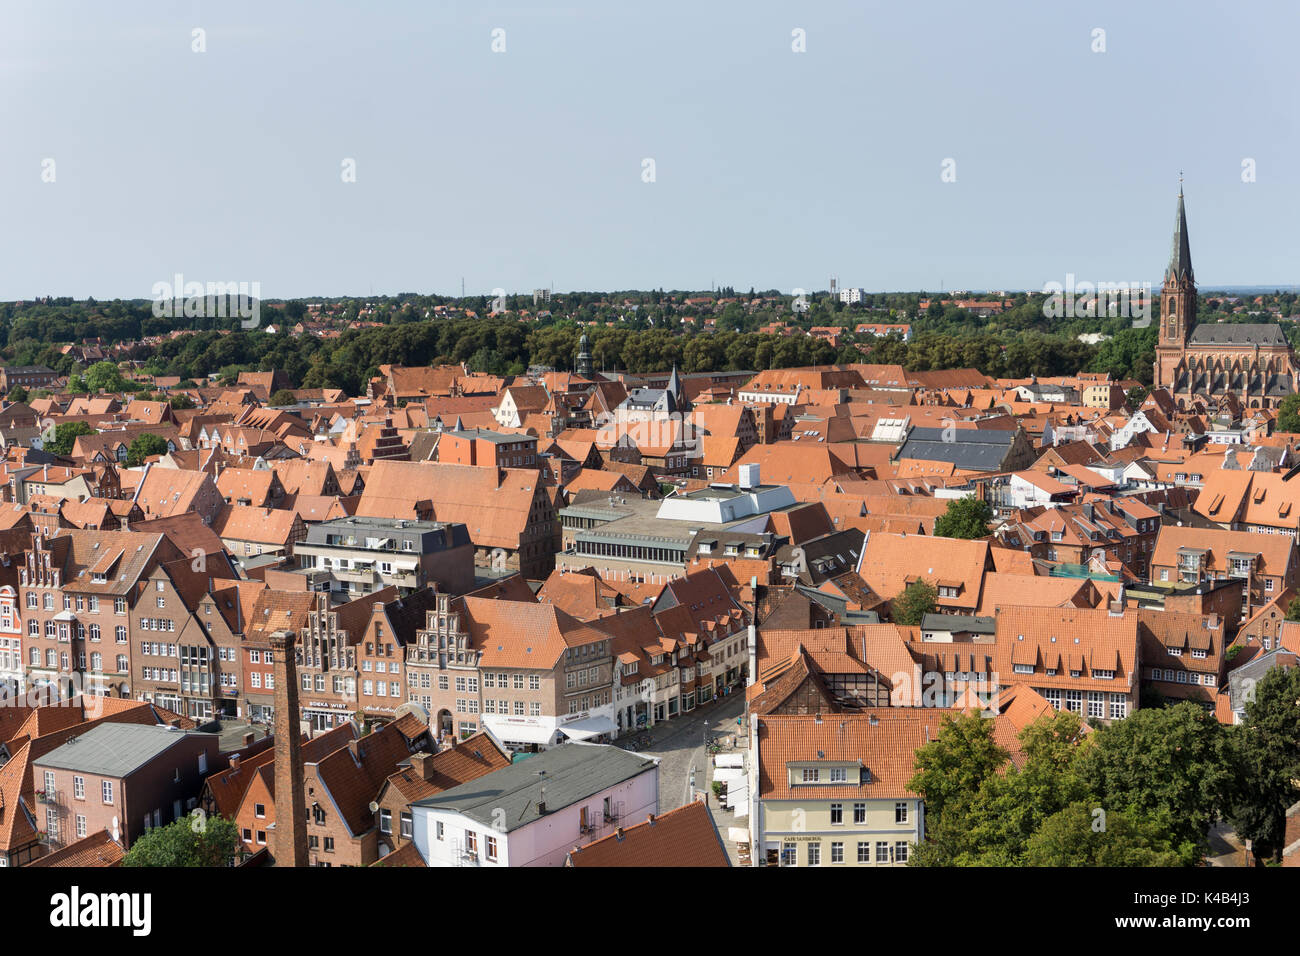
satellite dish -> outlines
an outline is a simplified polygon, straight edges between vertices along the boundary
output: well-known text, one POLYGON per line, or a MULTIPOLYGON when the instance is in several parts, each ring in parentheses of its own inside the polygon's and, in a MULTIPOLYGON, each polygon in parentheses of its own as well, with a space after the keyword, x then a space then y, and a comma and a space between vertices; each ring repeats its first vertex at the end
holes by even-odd
POLYGON ((378 812, 379 808, 379 804, 375 801, 371 801, 368 806, 369 811, 372 813, 378 812))
POLYGON ((120 834, 119 821, 117 816, 113 816, 111 823, 111 835, 114 842, 120 842, 120 834))
POLYGON ((415 714, 420 721, 425 724, 429 724, 429 712, 419 704, 412 701, 404 704, 398 707, 394 714, 394 722, 409 713, 415 714))

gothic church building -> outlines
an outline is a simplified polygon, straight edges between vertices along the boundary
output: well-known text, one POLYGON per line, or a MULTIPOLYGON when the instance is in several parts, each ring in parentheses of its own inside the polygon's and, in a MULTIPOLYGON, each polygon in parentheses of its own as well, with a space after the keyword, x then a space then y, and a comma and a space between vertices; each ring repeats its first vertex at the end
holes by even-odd
POLYGON ((1297 391, 1300 369, 1295 352, 1279 325, 1226 323, 1196 326, 1197 294, 1192 266, 1183 194, 1180 186, 1171 256, 1161 291, 1161 316, 1154 376, 1154 386, 1167 388, 1180 408, 1187 408, 1198 398, 1213 410, 1228 395, 1234 395, 1242 409, 1274 408, 1288 395, 1297 391))

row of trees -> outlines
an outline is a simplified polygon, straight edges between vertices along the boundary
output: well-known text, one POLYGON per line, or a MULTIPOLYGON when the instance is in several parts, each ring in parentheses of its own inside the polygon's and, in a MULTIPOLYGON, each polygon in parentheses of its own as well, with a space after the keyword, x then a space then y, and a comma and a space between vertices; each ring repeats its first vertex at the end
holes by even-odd
MULTIPOLYGON (((571 322, 529 325, 500 317, 413 322, 347 331, 334 340, 261 331, 202 332, 132 349, 125 357, 142 361, 144 373, 196 380, 213 374, 230 383, 244 370, 283 370, 297 388, 333 387, 358 395, 382 364, 415 365, 466 363, 470 370, 496 374, 521 374, 532 364, 572 371, 584 328, 571 322)), ((898 364, 912 372, 973 366, 994 377, 1070 375, 1093 364, 1099 350, 1068 338, 1029 332, 1005 343, 988 333, 957 338, 926 332, 907 344, 895 337, 864 340, 862 350, 850 335, 838 349, 821 339, 803 335, 786 336, 748 332, 698 332, 659 328, 596 327, 587 329, 595 369, 638 373, 663 370, 675 364, 685 372, 733 371, 859 362, 898 364)), ((78 370, 70 357, 52 347, 24 357, 24 364, 46 364, 69 377, 74 392, 121 392, 134 388, 111 363, 98 363, 87 370, 78 370)), ((1127 358, 1108 358, 1114 372, 1140 377, 1145 357, 1134 349, 1127 358)))
POLYGON ((1051 318, 1045 315, 1042 296, 1018 294, 1005 314, 981 317, 934 299, 924 312, 917 307, 926 293, 881 294, 877 311, 844 305, 826 295, 813 297, 808 312, 792 312, 792 296, 781 296, 755 310, 734 301, 715 314, 710 306, 688 306, 661 292, 610 293, 570 293, 534 308, 529 296, 507 297, 506 309, 529 309, 530 321, 521 323, 515 310, 491 316, 492 302, 480 296, 464 300, 412 295, 340 302, 341 319, 363 318, 383 323, 383 328, 355 330, 331 340, 283 333, 306 313, 300 300, 262 309, 262 321, 280 328, 278 335, 240 329, 238 318, 155 318, 149 302, 77 302, 62 300, 19 308, 0 302, 0 347, 12 364, 45 364, 66 375, 77 371, 72 357, 61 354, 55 344, 95 336, 111 344, 185 328, 201 333, 138 349, 128 357, 149 362, 149 371, 189 378, 246 369, 283 368, 295 384, 348 386, 379 363, 426 364, 439 360, 468 363, 474 371, 516 375, 533 363, 571 369, 581 322, 602 322, 590 331, 596 369, 658 370, 674 363, 689 371, 737 370, 863 360, 859 343, 870 350, 870 360, 922 371, 973 366, 992 376, 1060 375, 1086 369, 1150 381, 1156 326, 1133 330, 1127 317, 1051 318), (768 336, 756 330, 776 320, 807 328, 819 324, 845 329, 841 349, 802 335, 768 336), (855 338, 851 329, 860 321, 911 322, 914 340, 855 338), (434 306, 451 303, 475 309, 479 318, 431 319, 434 306), (679 324, 683 315, 714 316, 718 331, 705 333, 679 324), (1082 345, 1076 337, 1082 331, 1102 331, 1114 337, 1099 347, 1082 345))

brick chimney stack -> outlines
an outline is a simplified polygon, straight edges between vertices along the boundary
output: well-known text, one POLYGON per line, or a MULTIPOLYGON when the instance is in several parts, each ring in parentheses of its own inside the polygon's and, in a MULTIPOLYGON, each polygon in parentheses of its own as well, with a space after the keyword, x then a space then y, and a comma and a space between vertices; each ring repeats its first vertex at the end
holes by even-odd
POLYGON ((294 654, 294 634, 289 631, 277 631, 270 636, 274 662, 275 693, 274 710, 275 790, 277 794, 277 813, 271 841, 273 864, 278 867, 306 867, 309 863, 307 846, 306 815, 299 724, 298 682, 294 654))
POLYGON ((430 754, 424 751, 421 751, 411 755, 410 760, 413 772, 421 779, 427 782, 431 779, 433 767, 430 754))

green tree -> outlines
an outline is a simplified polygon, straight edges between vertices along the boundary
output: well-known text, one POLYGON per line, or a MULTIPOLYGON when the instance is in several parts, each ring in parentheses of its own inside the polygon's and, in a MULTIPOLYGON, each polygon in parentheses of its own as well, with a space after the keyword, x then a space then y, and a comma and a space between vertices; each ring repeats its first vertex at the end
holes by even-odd
POLYGON ((234 859, 237 845, 237 829, 234 823, 216 815, 206 816, 196 815, 176 820, 170 824, 150 830, 135 842, 124 858, 123 865, 129 867, 228 867, 234 859))
POLYGON ((296 404, 296 399, 292 390, 286 389, 280 389, 270 396, 269 400, 269 404, 274 407, 287 406, 292 406, 296 404))
POLYGON ((144 463, 145 458, 167 454, 167 444, 165 440, 153 433, 142 433, 133 440, 128 447, 127 462, 127 467, 136 467, 144 463))
POLYGON ((8 400, 12 402, 27 402, 29 395, 28 390, 21 386, 15 386, 8 395, 8 400))
POLYGON ((1088 795, 1072 772, 1073 765, 1087 745, 1079 716, 1065 710, 1050 717, 1045 716, 1026 727, 1019 736, 1022 767, 1007 766, 1004 772, 983 775, 982 783, 973 793, 954 788, 936 825, 927 824, 927 838, 909 861, 919 866, 1006 866, 1022 864, 1028 843, 1043 821, 1069 804, 1088 795))
POLYGON ((949 499, 945 513, 937 518, 934 530, 934 536, 964 539, 975 539, 983 537, 988 534, 988 527, 993 515, 991 507, 988 502, 972 497, 949 499))
POLYGON ((935 612, 938 593, 934 586, 921 578, 907 586, 904 591, 891 602, 892 615, 895 623, 911 626, 919 625, 924 615, 935 612))
POLYGON ((924 796, 928 826, 936 826, 942 821, 944 808, 965 796, 976 792, 984 782, 1006 763, 1008 752, 993 740, 993 722, 972 711, 958 716, 945 715, 941 722, 936 738, 918 749, 914 756, 914 775, 907 785, 908 789, 924 796))
POLYGON ((84 435, 92 435, 96 432, 88 425, 83 422, 71 422, 59 424, 55 427, 53 439, 44 445, 44 450, 57 455, 66 456, 70 454, 77 437, 84 435))
POLYGON ((118 392, 131 389, 129 384, 124 380, 119 369, 113 362, 105 360, 91 365, 84 375, 85 384, 93 392, 101 391, 112 392, 118 392))
POLYGON ((1290 433, 1300 432, 1300 394, 1293 394, 1285 397, 1279 405, 1275 430, 1290 433))
POLYGON ((1197 864, 1208 848, 1208 831, 1226 805, 1231 781, 1230 754, 1224 727, 1200 706, 1187 701, 1160 709, 1140 709, 1128 717, 1093 731, 1092 744, 1073 767, 1078 779, 1086 784, 1092 796, 1107 813, 1119 812, 1152 820, 1167 836, 1185 864, 1197 864))
POLYGON ((1300 596, 1296 596, 1289 604, 1285 616, 1286 620, 1300 620, 1300 596))
POLYGON ((188 394, 180 393, 170 398, 169 403, 172 409, 191 409, 196 407, 192 398, 188 394))
POLYGON ((1262 858, 1269 857, 1279 860, 1283 848, 1287 808, 1300 799, 1296 781, 1300 779, 1300 679, 1300 669, 1275 667, 1252 686, 1243 689, 1247 698, 1245 723, 1232 729, 1233 785, 1227 816, 1239 836, 1253 841, 1255 853, 1262 858))
POLYGON ((1027 841, 1024 858, 1025 865, 1062 867, 1075 866, 1103 867, 1179 866, 1182 861, 1158 826, 1149 820, 1131 817, 1120 811, 1105 812, 1103 808, 1090 806, 1088 800, 1073 803, 1047 818, 1027 841))

